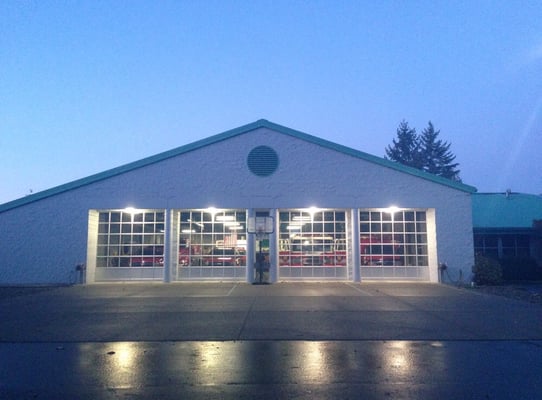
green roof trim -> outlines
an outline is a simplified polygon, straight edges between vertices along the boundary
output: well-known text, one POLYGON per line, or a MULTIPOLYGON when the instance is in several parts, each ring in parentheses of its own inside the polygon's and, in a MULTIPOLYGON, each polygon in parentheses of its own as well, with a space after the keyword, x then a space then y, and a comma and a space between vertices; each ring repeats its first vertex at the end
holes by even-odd
POLYGON ((268 128, 321 146, 330 149, 367 161, 392 169, 437 183, 446 186, 462 191, 470 193, 474 193, 478 190, 475 187, 458 182, 453 181, 439 176, 427 173, 421 170, 407 166, 348 147, 308 134, 298 131, 264 120, 258 121, 264 124, 268 128))
POLYGON ((205 138, 152 156, 61 185, 15 200, 0 205, 0 213, 31 203, 91 184, 165 160, 236 136, 241 135, 260 128, 265 128, 309 142, 354 157, 421 178, 462 191, 475 194, 476 188, 462 183, 453 181, 412 168, 323 139, 273 123, 264 119, 261 119, 252 123, 205 138))
POLYGON ((500 229, 504 228, 525 229, 532 229, 534 220, 542 220, 542 196, 527 194, 508 192, 506 193, 477 193, 472 196, 473 222, 474 229, 500 229))

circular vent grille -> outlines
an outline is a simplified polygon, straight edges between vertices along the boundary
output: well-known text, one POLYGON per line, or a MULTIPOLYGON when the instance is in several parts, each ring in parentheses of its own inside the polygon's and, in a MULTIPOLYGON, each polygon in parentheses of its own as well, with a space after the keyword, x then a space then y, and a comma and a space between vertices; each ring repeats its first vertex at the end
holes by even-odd
POLYGON ((248 153, 247 163, 250 170, 255 175, 264 177, 273 174, 276 170, 278 166, 279 162, 279 158, 275 150, 270 147, 266 146, 258 146, 251 150, 249 154, 248 153))

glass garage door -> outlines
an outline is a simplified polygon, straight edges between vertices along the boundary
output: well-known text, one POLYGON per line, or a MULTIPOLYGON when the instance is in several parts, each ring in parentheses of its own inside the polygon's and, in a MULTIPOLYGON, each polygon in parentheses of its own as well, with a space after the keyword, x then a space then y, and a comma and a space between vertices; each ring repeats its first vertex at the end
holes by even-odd
POLYGON ((360 215, 360 251, 361 279, 379 278, 390 279, 428 279, 428 249, 426 212, 422 210, 402 210, 398 211, 380 210, 361 210, 360 215))
POLYGON ((320 210, 302 209, 300 210, 285 210, 279 212, 279 230, 278 234, 279 260, 279 279, 347 279, 347 248, 346 213, 342 210, 320 210))
POLYGON ((165 215, 164 210, 147 210, 126 209, 122 210, 104 210, 98 212, 98 228, 95 281, 122 280, 163 279, 164 259, 164 243, 165 215))
POLYGON ((203 210, 180 210, 178 224, 178 253, 177 280, 231 279, 238 280, 245 279, 247 258, 246 257, 247 235, 246 210, 225 210, 205 209, 203 210))

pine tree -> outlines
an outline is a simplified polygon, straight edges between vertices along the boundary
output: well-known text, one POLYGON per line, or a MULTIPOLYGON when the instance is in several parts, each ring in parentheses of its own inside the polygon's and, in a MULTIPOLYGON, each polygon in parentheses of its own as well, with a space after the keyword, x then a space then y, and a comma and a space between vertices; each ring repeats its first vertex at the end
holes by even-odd
POLYGON ((428 127, 424 129, 419 137, 420 147, 420 154, 423 161, 423 165, 422 169, 427 172, 449 179, 460 182, 459 171, 457 168, 459 164, 454 162, 456 157, 450 150, 451 144, 438 139, 441 130, 435 130, 433 124, 429 120, 428 127))
POLYGON ((385 150, 386 153, 385 158, 409 166, 416 168, 421 168, 422 166, 420 160, 420 144, 418 136, 414 128, 410 128, 407 121, 403 120, 397 129, 397 140, 393 138, 393 145, 389 145, 385 150))
POLYGON ((432 174, 456 181, 461 182, 458 168, 459 164, 454 162, 456 157, 450 150, 451 144, 443 141, 439 139, 440 130, 435 130, 433 124, 429 121, 427 128, 423 130, 421 135, 417 135, 415 128, 410 128, 407 121, 403 120, 397 129, 397 140, 393 138, 393 144, 388 146, 385 150, 385 158, 402 164, 408 166, 416 168, 432 174))

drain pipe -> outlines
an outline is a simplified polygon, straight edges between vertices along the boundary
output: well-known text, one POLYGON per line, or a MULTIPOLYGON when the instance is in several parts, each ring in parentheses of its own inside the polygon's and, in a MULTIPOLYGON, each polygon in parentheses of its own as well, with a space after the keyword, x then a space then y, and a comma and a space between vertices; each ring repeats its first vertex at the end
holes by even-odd
POLYGON ((446 263, 444 262, 440 263, 439 263, 438 267, 439 275, 438 273, 439 283, 444 283, 444 271, 446 271, 448 267, 446 263))
POLYGON ((77 264, 75 269, 76 271, 76 283, 83 284, 87 283, 86 282, 86 265, 84 264, 77 264))

